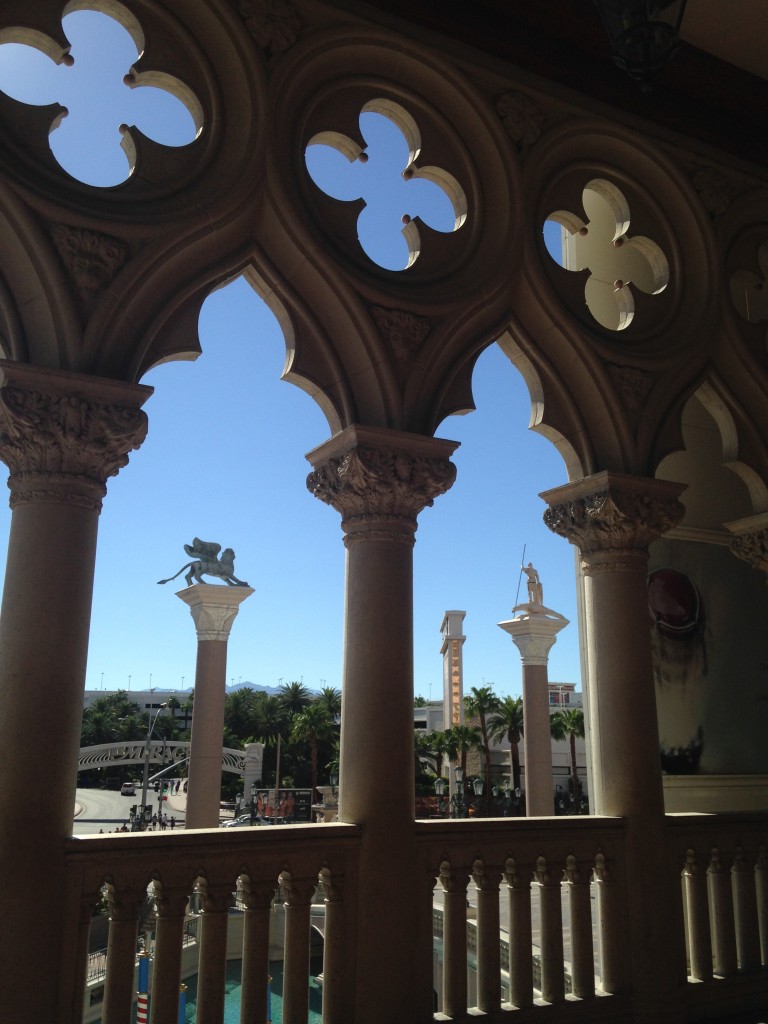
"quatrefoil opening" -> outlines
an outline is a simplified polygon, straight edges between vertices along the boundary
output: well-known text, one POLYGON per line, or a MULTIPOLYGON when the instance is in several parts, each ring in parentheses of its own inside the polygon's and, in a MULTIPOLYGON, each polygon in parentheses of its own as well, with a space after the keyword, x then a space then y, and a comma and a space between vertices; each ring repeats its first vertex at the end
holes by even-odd
POLYGON ((419 223, 433 230, 446 233, 457 231, 467 219, 467 200, 461 185, 448 171, 436 166, 418 166, 417 161, 421 151, 421 136, 416 122, 402 106, 387 99, 375 99, 364 105, 359 116, 359 127, 365 146, 340 133, 330 130, 317 133, 309 140, 305 153, 306 170, 318 188, 333 199, 348 202, 362 200, 364 204, 357 221, 358 241, 368 258, 384 269, 400 271, 412 266, 421 252, 422 242, 419 223))
POLYGON ((158 70, 140 71, 139 66, 144 47, 144 32, 134 15, 114 0, 110 2, 108 15, 95 4, 73 0, 65 9, 62 24, 71 45, 67 51, 45 34, 18 26, 0 31, 0 90, 18 102, 54 108, 48 140, 52 153, 61 167, 74 178, 86 184, 101 187, 117 186, 131 177, 136 167, 137 155, 133 134, 137 132, 162 145, 174 147, 189 145, 200 133, 203 126, 202 108, 194 92, 176 77, 158 70))
POLYGON ((646 236, 629 236, 630 216, 629 205, 621 190, 611 183, 602 179, 592 179, 584 188, 582 198, 586 221, 570 211, 557 211, 549 215, 545 229, 545 243, 551 256, 565 269, 572 271, 590 271, 585 287, 585 302, 593 318, 604 328, 614 331, 625 330, 631 323, 636 312, 632 288, 649 295, 657 295, 665 289, 669 281, 669 264, 660 247, 646 236), (554 240, 551 228, 553 222, 561 228, 554 240))

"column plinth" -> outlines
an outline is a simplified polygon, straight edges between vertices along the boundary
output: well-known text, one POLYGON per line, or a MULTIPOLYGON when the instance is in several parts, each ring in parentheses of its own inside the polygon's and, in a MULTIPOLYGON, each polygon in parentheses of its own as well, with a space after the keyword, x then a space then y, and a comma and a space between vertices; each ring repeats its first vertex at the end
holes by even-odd
POLYGON ((365 825, 358 892, 357 963, 353 1018, 379 1024, 395 1020, 410 1024, 410 1017, 404 1019, 401 992, 418 990, 410 943, 383 942, 382 936, 401 934, 415 936, 418 929, 417 872, 412 868, 414 813, 413 719, 413 632, 412 557, 418 513, 452 485, 456 468, 449 460, 456 443, 389 430, 352 425, 306 456, 315 468, 306 481, 313 494, 340 512, 347 552, 339 820, 365 825), (397 862, 400 880, 385 902, 380 899, 381 881, 397 862), (387 765, 386 799, 382 799, 380 778, 370 765, 387 765))
POLYGON ((231 629, 241 604, 254 592, 253 588, 198 584, 177 592, 177 596, 190 608, 198 640, 194 700, 191 732, 186 821, 186 828, 218 828, 221 792, 221 760, 226 682, 227 645, 231 629))

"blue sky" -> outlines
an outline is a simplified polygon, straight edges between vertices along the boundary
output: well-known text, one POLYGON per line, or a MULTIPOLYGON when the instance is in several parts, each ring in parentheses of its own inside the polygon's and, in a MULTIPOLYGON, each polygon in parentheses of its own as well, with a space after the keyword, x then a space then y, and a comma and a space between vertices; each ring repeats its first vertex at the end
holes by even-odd
MULTIPOLYGON (((256 588, 234 623, 229 649, 228 679, 270 685, 301 678, 310 688, 341 685, 343 621, 344 555, 339 515, 307 492, 305 453, 328 438, 329 428, 318 406, 298 388, 280 380, 286 351, 276 319, 242 278, 209 296, 199 321, 203 355, 194 363, 177 363, 154 368, 142 381, 156 389, 147 406, 149 437, 118 477, 110 481, 100 524, 87 688, 188 688, 194 680, 196 641, 189 611, 174 594, 175 584, 156 585, 188 560, 182 546, 196 536, 236 549, 236 574, 256 588)), ((496 623, 509 618, 517 594, 522 550, 540 571, 546 604, 571 619, 550 654, 549 679, 579 683, 573 548, 544 527, 539 492, 566 482, 565 466, 550 442, 526 429, 531 405, 524 381, 495 344, 479 360, 473 382, 477 412, 444 421, 438 435, 462 442, 454 458, 459 472, 454 488, 421 514, 415 550, 415 691, 427 697, 440 697, 442 684, 439 628, 446 609, 466 609, 465 686, 492 684, 500 695, 521 692, 519 653, 496 623)), ((109 90, 76 83, 68 95, 73 72, 86 66, 76 44, 86 46, 110 19, 79 11, 65 19, 76 64, 56 69, 48 58, 0 45, 0 88, 27 102, 63 102, 72 112, 52 138, 52 149, 66 169, 95 187, 117 183, 128 171, 115 126, 135 122, 167 144, 183 145, 195 130, 189 117, 174 99, 152 110, 152 89, 127 90, 120 82, 136 55, 119 26, 94 47, 115 84, 121 108, 112 100, 83 116, 82 94, 105 96, 109 90), (92 121, 104 119, 108 129, 97 146, 81 145, 92 121), (141 99, 142 107, 127 108, 125 95, 141 99)), ((393 154, 396 132, 384 121, 385 135, 376 136, 377 115, 368 115, 366 139, 393 154)), ((386 266, 401 262, 403 247, 398 226, 391 252, 367 251, 386 266)), ((434 226, 448 230, 444 198, 438 197, 434 226)), ((10 511, 0 509, 1 547, 9 529, 10 511)))

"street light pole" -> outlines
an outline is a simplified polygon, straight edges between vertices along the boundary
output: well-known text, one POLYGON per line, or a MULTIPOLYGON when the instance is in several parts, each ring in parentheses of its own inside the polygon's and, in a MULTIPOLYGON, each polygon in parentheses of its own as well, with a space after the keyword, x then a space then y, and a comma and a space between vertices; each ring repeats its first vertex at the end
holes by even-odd
MULTIPOLYGON (((145 809, 147 805, 149 777, 150 749, 152 734, 161 710, 168 706, 165 702, 160 704, 153 718, 150 710, 146 740, 145 739, 144 765, 142 791, 141 817, 137 815, 137 821, 144 821, 145 813, 145 809)), ((144 825, 138 830, 143 830, 144 825)))

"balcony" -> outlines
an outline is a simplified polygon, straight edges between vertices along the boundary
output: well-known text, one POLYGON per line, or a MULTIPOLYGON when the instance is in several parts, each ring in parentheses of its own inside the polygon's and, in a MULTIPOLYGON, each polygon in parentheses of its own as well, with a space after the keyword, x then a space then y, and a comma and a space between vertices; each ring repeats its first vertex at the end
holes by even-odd
MULTIPOLYGON (((88 939, 93 910, 106 886, 111 907, 102 1014, 104 1024, 131 1020, 140 914, 151 884, 156 915, 151 974, 151 1024, 177 1024, 183 950, 189 958, 188 902, 193 891, 200 912, 194 942, 198 965, 197 1020, 210 1024, 223 1020, 228 921, 235 901, 242 911, 242 1021, 261 1020, 269 974, 270 924, 276 894, 284 909, 283 1022, 307 1024, 311 927, 323 931, 323 1022, 357 1021, 352 994, 365 989, 375 1001, 377 986, 397 984, 397 978, 356 978, 359 942, 357 881, 365 851, 364 829, 347 823, 246 830, 114 835, 66 840, 66 869, 70 932, 65 948, 68 992, 62 994, 58 1024, 78 1024, 83 1018, 89 966, 88 939)), ((483 1014, 489 1021, 625 1022, 634 1019, 645 994, 631 989, 626 963, 630 889, 627 822, 614 817, 467 821, 418 821, 402 862, 416 871, 417 932, 395 935, 373 929, 383 952, 392 943, 406 944, 416 967, 417 989, 400 993, 411 1008, 403 1020, 466 1020, 483 1014)), ((649 952, 676 964, 679 1021, 721 1020, 765 1007, 768 952, 768 823, 762 815, 667 815, 668 879, 678 897, 670 906, 663 901, 664 885, 642 897, 648 915, 663 915, 668 929, 668 948, 649 952)), ((394 862, 378 888, 382 904, 392 900, 404 877, 394 862)), ((377 906, 365 908, 375 927, 377 906)))

